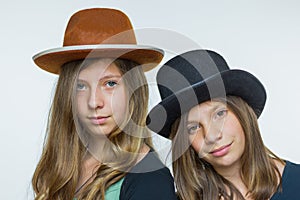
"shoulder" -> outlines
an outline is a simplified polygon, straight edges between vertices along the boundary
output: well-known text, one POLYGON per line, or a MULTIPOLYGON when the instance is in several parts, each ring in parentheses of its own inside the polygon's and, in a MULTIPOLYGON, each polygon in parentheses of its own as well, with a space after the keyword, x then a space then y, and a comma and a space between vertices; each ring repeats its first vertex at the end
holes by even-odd
POLYGON ((288 179, 290 181, 297 181, 295 182, 300 183, 300 164, 298 164, 288 161, 284 161, 286 162, 282 176, 282 181, 286 179, 288 179))
MULTIPOLYGON (((291 177, 289 176, 296 176, 298 178, 300 175, 300 164, 297 164, 289 161, 285 161, 285 165, 282 176, 284 179, 284 177, 293 178, 291 177)), ((300 179, 299 180, 300 182, 300 179)))
POLYGON ((176 199, 174 184, 173 178, 171 174, 169 169, 161 163, 157 156, 155 152, 149 152, 147 156, 136 165, 125 177, 121 190, 121 199, 132 199, 130 200, 141 199, 147 200, 154 199, 176 199))
POLYGON ((141 188, 142 187, 152 188, 155 187, 165 187, 169 185, 174 185, 173 178, 168 168, 166 167, 162 167, 164 168, 153 170, 155 171, 147 171, 143 172, 129 173, 125 176, 124 183, 123 185, 131 187, 133 186, 141 188))
POLYGON ((297 164, 289 161, 285 161, 285 165, 282 174, 282 178, 281 180, 282 188, 281 192, 280 189, 272 198, 272 200, 283 199, 297 199, 300 195, 300 164, 297 164))

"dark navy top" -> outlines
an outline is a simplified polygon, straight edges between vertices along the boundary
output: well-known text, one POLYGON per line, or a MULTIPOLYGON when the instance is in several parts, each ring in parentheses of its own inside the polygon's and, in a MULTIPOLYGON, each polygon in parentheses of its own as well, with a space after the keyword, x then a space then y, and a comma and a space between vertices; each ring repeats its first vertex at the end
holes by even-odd
POLYGON ((126 173, 123 183, 121 187, 120 196, 119 200, 177 200, 175 192, 174 181, 172 176, 169 170, 158 158, 154 151, 150 151, 127 175, 126 173))
POLYGON ((300 198, 300 164, 297 164, 287 161, 282 175, 282 191, 278 190, 272 197, 271 200, 299 200, 300 198))

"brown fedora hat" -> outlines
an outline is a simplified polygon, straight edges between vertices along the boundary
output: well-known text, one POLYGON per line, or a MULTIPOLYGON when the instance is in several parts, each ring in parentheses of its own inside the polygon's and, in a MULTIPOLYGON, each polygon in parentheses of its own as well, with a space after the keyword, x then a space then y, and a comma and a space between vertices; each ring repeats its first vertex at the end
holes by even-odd
POLYGON ((42 69, 52 73, 59 74, 61 66, 68 62, 88 58, 121 58, 131 60, 143 66, 144 71, 147 71, 158 65, 162 59, 164 54, 163 50, 151 46, 137 45, 135 34, 128 16, 119 10, 106 8, 92 8, 79 11, 72 15, 67 26, 64 37, 63 47, 56 48, 43 51, 33 56, 34 62, 42 69))

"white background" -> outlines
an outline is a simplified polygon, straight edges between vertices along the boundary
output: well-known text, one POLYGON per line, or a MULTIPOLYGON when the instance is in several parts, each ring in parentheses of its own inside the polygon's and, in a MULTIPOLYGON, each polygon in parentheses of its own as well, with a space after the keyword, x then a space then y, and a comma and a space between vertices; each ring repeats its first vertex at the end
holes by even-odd
MULTIPOLYGON (((299 76, 300 38, 300 2, 296 0, 250 1, 239 1, 165 0, 76 0, 59 0, 45 1, 31 0, 23 1, 1 1, 0 23, 1 75, 0 81, 1 89, 0 118, 1 122, 0 129, 1 138, 0 143, 1 152, 0 181, 1 199, 32 199, 32 192, 30 188, 30 181, 41 152, 48 110, 50 105, 56 76, 43 71, 36 67, 32 60, 32 56, 39 51, 51 48, 61 47, 66 24, 72 14, 80 9, 94 7, 107 7, 120 9, 129 16, 135 28, 158 28, 174 31, 192 39, 201 47, 217 51, 224 56, 231 68, 239 68, 247 70, 255 75, 262 81, 266 88, 268 97, 265 109, 259 121, 265 144, 278 155, 283 158, 300 163, 300 153, 299 149, 300 135, 299 127, 300 121, 300 80, 299 76)), ((151 105, 158 101, 155 89, 151 89, 152 101, 151 105)), ((150 80, 155 76, 155 71, 147 75, 150 80)))

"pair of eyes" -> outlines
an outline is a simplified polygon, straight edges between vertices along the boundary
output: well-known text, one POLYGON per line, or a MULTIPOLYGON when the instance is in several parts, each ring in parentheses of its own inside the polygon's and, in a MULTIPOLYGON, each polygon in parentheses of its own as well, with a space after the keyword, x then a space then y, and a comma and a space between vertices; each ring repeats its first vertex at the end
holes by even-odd
MULTIPOLYGON (((217 111, 212 114, 211 117, 210 123, 214 123, 214 122, 222 120, 227 116, 228 112, 228 110, 224 108, 222 109, 217 111)), ((192 122, 194 123, 188 123, 187 128, 187 133, 192 135, 193 134, 197 133, 202 127, 202 126, 201 122, 196 123, 192 122)))
MULTIPOLYGON (((118 86, 118 82, 113 80, 107 80, 109 81, 105 81, 102 85, 106 88, 111 89, 109 88, 114 88, 117 84, 118 86)), ((78 82, 77 85, 76 89, 79 91, 82 91, 87 89, 88 88, 87 84, 86 84, 82 82, 78 82)))

